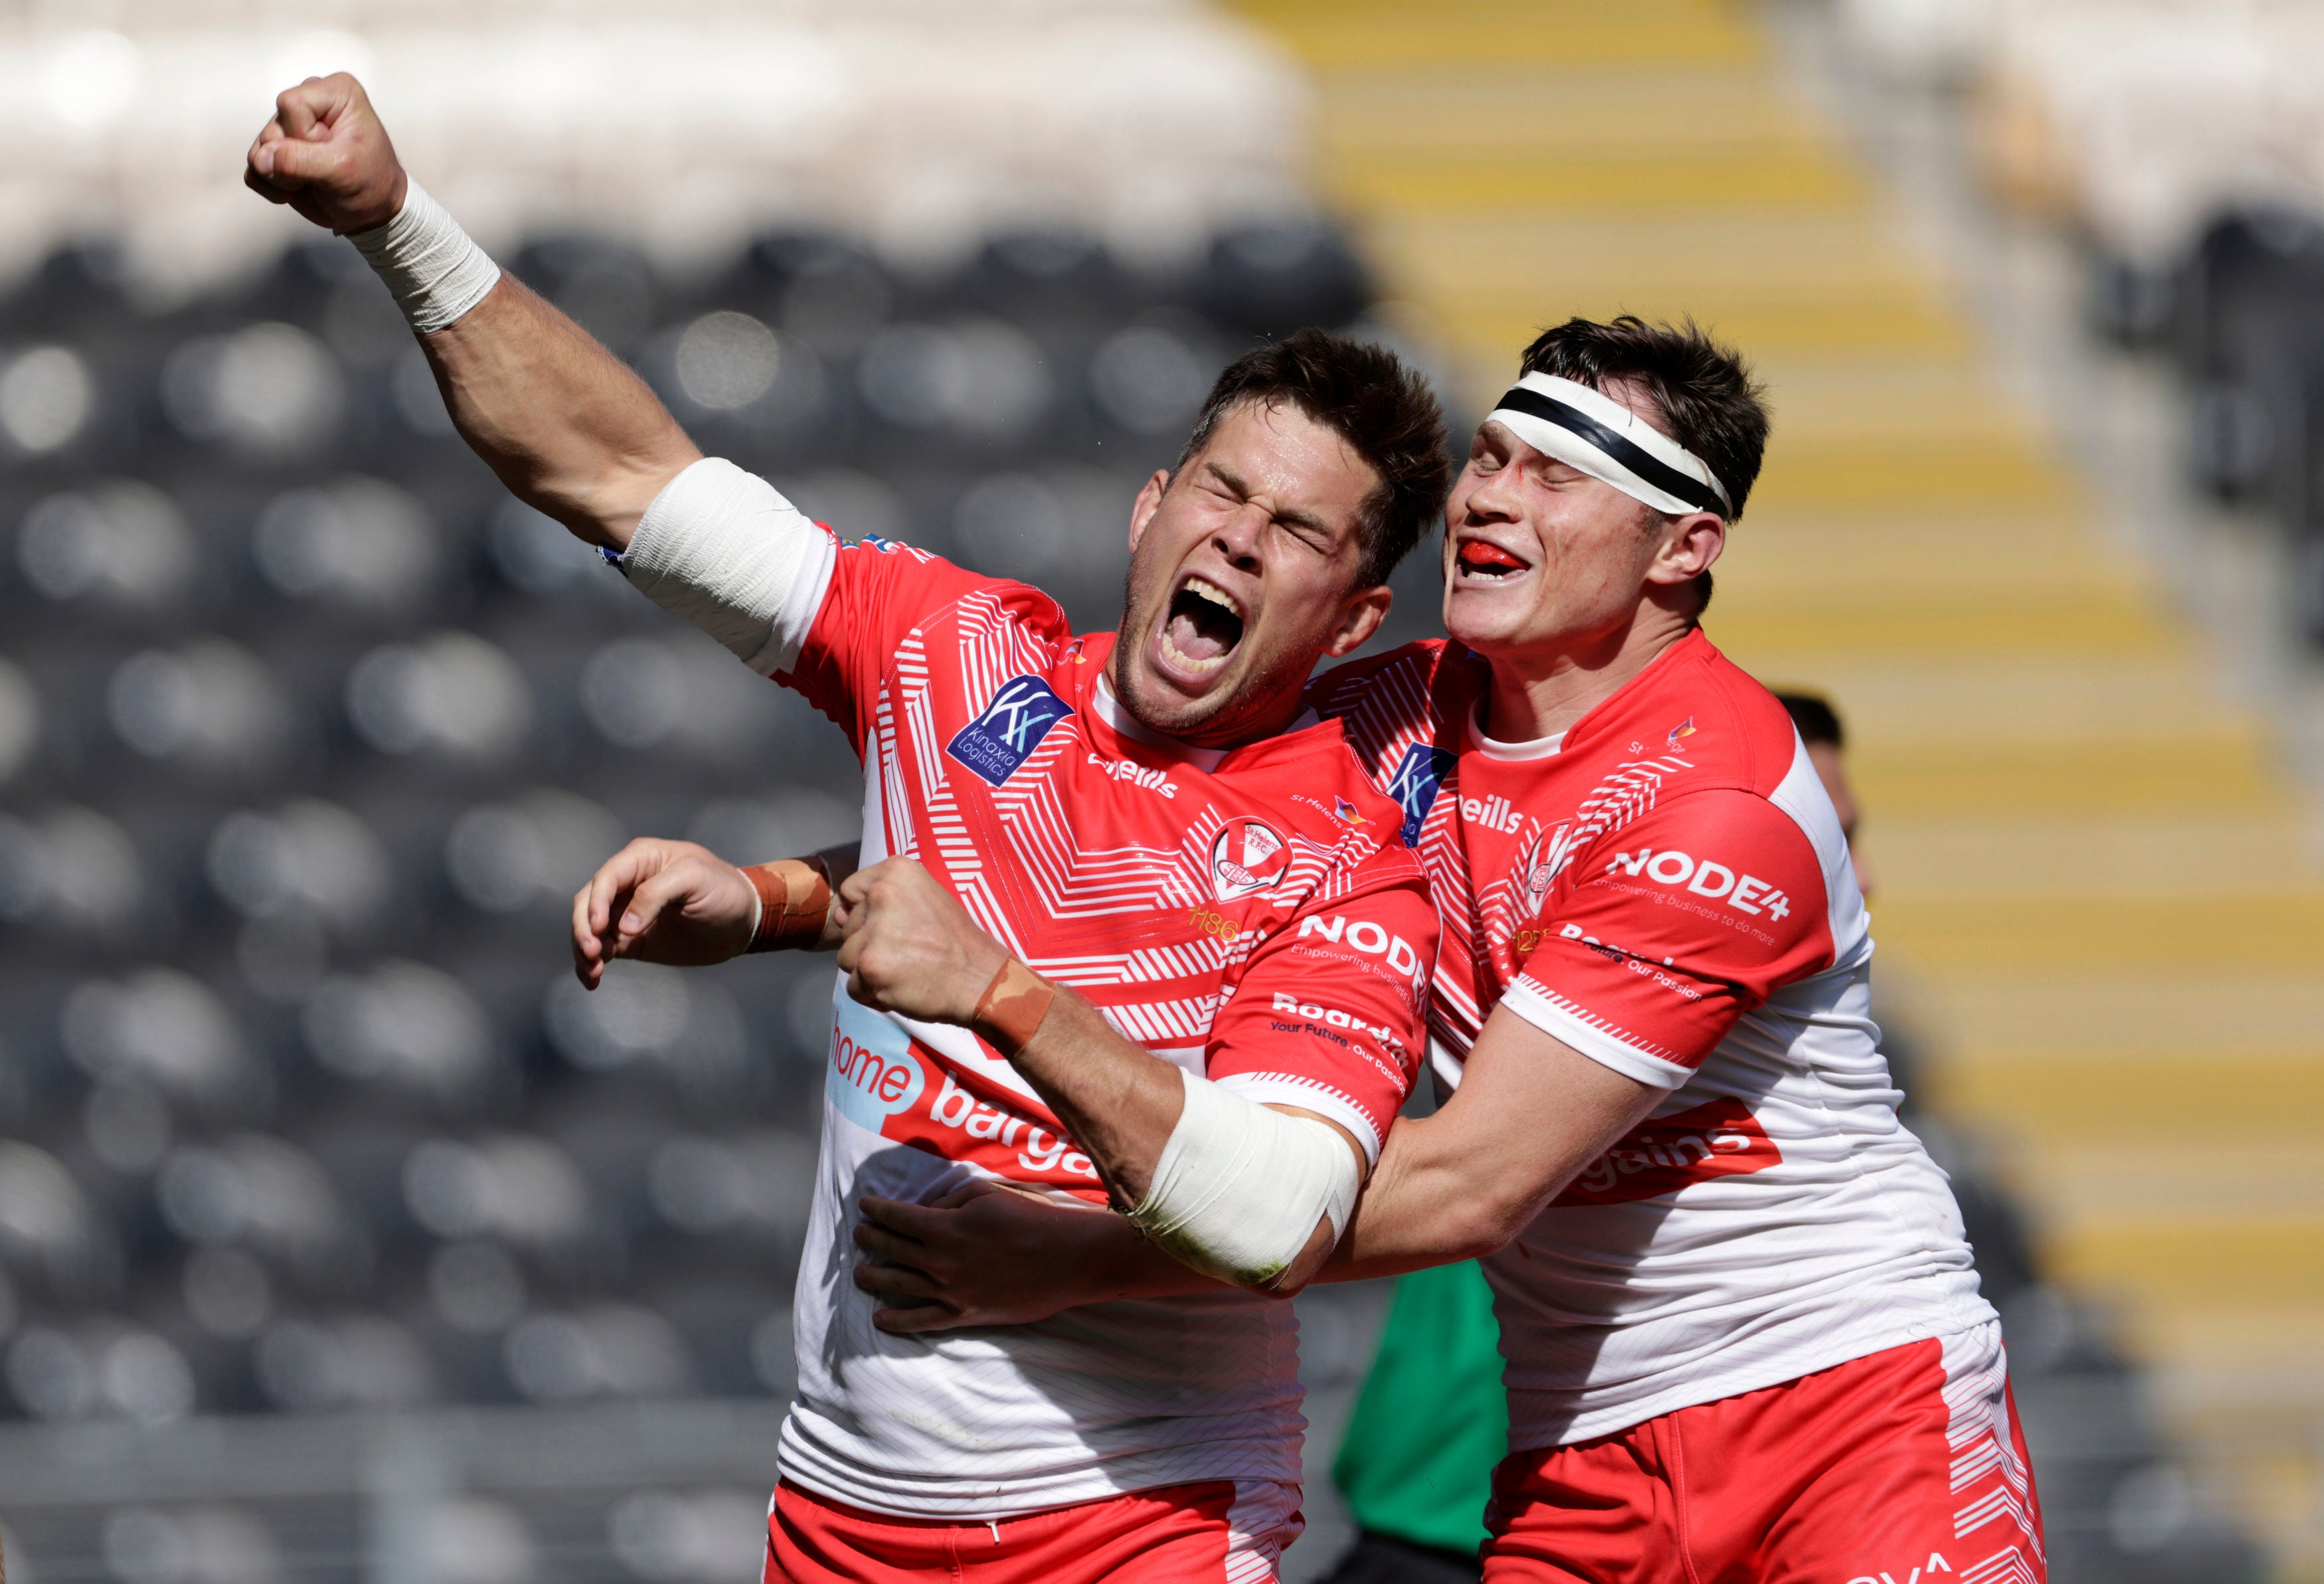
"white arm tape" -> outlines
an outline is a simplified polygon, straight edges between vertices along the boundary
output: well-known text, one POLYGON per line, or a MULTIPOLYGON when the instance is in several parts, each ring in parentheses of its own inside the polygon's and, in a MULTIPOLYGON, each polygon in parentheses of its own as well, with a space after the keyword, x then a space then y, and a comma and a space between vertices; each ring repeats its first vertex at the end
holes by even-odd
POLYGON ((1328 1218, 1334 1238, 1344 1232, 1361 1182, 1359 1163, 1343 1138, 1323 1121, 1286 1115, 1228 1092, 1213 1081, 1184 1072, 1185 1107, 1157 1164, 1146 1199, 1129 1216, 1157 1246, 1198 1271, 1239 1286, 1259 1287, 1273 1282, 1303 1253, 1319 1220, 1328 1218))
POLYGON ((791 670, 830 582, 838 549, 831 534, 798 512, 766 481, 722 459, 705 459, 689 466, 665 486, 647 509, 620 563, 632 582, 654 601, 706 633, 761 675, 791 670))
POLYGON ((386 224, 348 235, 348 238, 383 279, 416 332, 423 335, 447 328, 474 308, 498 283, 502 272, 441 206, 414 182, 408 182, 406 201, 399 213, 386 224))

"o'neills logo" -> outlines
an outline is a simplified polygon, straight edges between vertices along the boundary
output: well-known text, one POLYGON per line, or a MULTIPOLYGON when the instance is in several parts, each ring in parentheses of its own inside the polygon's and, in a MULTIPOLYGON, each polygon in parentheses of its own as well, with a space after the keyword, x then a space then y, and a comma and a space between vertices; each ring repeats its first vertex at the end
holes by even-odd
POLYGON ((1658 1198, 1715 1178, 1754 1173, 1780 1163, 1780 1153, 1742 1100, 1723 1097, 1698 1107, 1644 1123, 1600 1155, 1552 1202, 1552 1208, 1607 1205, 1658 1198))

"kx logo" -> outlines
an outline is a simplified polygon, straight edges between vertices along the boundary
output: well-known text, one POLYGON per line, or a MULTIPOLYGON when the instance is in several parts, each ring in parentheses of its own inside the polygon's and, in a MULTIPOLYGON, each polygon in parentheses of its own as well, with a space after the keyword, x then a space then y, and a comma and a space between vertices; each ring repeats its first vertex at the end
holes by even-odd
POLYGON ((981 715, 952 738, 946 752, 959 763, 997 788, 1006 783, 1056 723, 1074 711, 1042 679, 1029 674, 1011 679, 998 690, 981 715))
POLYGON ((1410 746, 1386 792, 1405 810, 1406 818, 1400 829, 1401 838, 1407 846, 1416 845, 1419 831, 1445 777, 1456 762, 1455 755, 1424 743, 1410 746))

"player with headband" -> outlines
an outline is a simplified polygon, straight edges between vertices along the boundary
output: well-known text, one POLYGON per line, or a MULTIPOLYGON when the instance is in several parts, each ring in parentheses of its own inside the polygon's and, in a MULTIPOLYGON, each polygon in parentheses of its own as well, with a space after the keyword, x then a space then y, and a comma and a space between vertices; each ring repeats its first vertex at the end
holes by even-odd
POLYGON ((638 377, 493 263, 404 173, 357 83, 343 75, 288 90, 249 153, 249 185, 353 240, 410 320, 462 434, 518 496, 604 549, 635 586, 836 719, 865 762, 864 866, 851 875, 798 862, 741 870, 687 843, 632 843, 576 899, 576 967, 593 987, 613 956, 696 962, 822 940, 844 913, 818 1181, 796 1300, 799 1393, 783 1431, 766 1570, 770 1580, 900 1579, 940 1572, 988 1584, 1268 1579, 1300 1523, 1296 1320, 1268 1291, 1297 1286, 1323 1261, 1417 1066, 1437 928, 1420 868, 1337 723, 1317 721, 1301 696, 1314 664, 1361 644, 1388 610, 1387 573, 1434 515, 1450 470, 1434 399, 1389 353, 1309 331, 1246 356, 1220 376, 1176 469, 1151 477, 1130 510, 1131 561, 1121 633, 1074 636, 1046 595, 877 539, 846 545, 732 463, 702 458, 638 377), (990 1182, 1074 1207, 1066 1221, 1118 1223, 1107 1199, 1229 1286, 1165 1301, 1097 1305, 1050 1322, 954 1338, 887 1335, 849 1276, 862 1197, 926 1202, 990 1182))
MULTIPOLYGON (((1560 325, 1527 348, 1520 379, 1481 424, 1446 508, 1444 621, 1450 636, 1330 672, 1309 696, 1348 727, 1428 868, 1445 938, 1431 990, 1431 1061, 1447 1100, 1434 1116, 1397 1123, 1323 1280, 1382 1274, 1480 1255, 1496 1294, 1510 1421, 1509 1456, 1497 1472, 1483 1576, 1504 1584, 1952 1578, 1993 1584, 2045 1578, 2038 1507, 2007 1392, 2002 1340, 1942 1173, 1904 1127, 1869 1009, 1870 934, 1840 818, 1782 704, 1714 648, 1699 625, 1716 561, 1757 473, 1768 423, 1740 361, 1700 334, 1626 320, 1560 325)), ((926 1291, 964 1322, 1001 1301, 1026 1313, 1079 1300, 1070 1262, 1029 1262, 1039 1212, 1011 1209, 1020 1225, 979 1248, 941 1211, 909 1211, 926 1291)), ((1193 1280, 1147 1255, 1135 1291, 1177 1292, 1193 1280)))

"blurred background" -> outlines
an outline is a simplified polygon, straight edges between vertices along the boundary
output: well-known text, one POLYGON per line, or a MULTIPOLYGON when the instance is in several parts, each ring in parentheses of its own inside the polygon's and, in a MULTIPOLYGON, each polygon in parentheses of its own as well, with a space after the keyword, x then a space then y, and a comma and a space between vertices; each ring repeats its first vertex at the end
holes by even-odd
MULTIPOLYGON (((1093 626, 1115 616, 1130 497, 1175 449, 1216 368, 1257 338, 1319 322, 1392 343, 1427 367, 1465 431, 1536 328, 1572 313, 1693 316, 1745 348, 1770 384, 1776 437, 1706 625, 1764 681, 1825 690, 1849 722, 1893 1050, 2003 1308, 2060 1580, 2324 1580, 2324 4, 2215 0, 0 0, 0 1524, 14 1584, 451 1584, 754 1579, 790 1364, 788 1305, 812 1167, 828 970, 775 958, 687 976, 630 966, 585 998, 564 964, 569 892, 628 835, 685 833, 746 862, 844 840, 856 829, 857 766, 836 731, 635 597, 554 524, 511 504, 458 442, 401 319, 356 255, 239 189, 240 157, 280 88, 313 70, 363 74, 408 164, 489 249, 640 369, 704 446, 765 473, 821 518, 1044 583, 1093 626)), ((1323 1476, 1382 1302, 1358 1288, 1303 1298, 1313 1523, 1288 1576, 1324 1572, 1349 1533, 1323 1476)), ((1434 630, 1427 558, 1402 574, 1392 641, 1434 630)))

